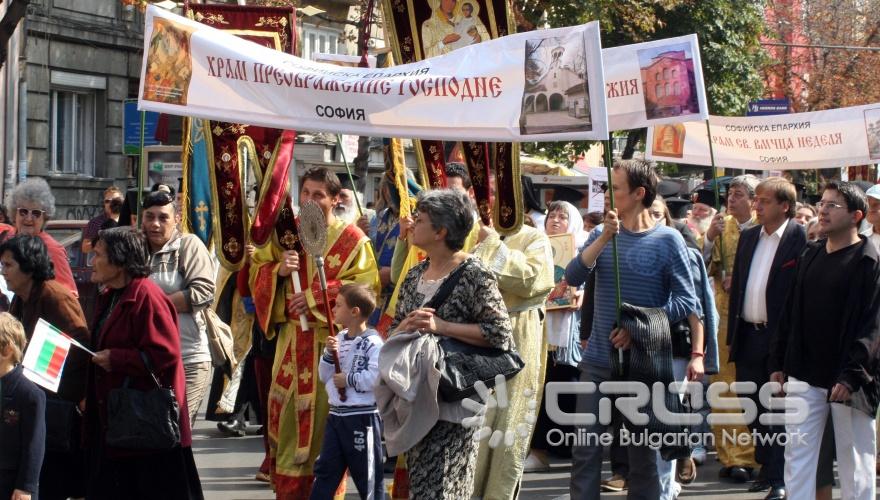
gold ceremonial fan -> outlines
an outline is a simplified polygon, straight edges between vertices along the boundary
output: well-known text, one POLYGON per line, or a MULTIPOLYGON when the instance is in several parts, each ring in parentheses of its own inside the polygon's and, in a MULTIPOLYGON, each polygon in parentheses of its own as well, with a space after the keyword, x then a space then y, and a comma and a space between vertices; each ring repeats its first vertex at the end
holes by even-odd
MULTIPOLYGON (((314 258, 320 282, 324 309, 330 336, 335 336, 335 331, 329 297, 323 257, 327 236, 327 225, 324 212, 316 202, 305 202, 301 207, 299 215, 300 223, 300 239, 306 252, 314 258)), ((333 354, 335 373, 341 373, 338 355, 335 351, 333 354)), ((341 401, 346 401, 345 388, 337 388, 341 401)))
POLYGON ((327 226, 325 216, 323 211, 317 203, 310 201, 302 205, 299 215, 300 221, 300 235, 301 241, 306 252, 316 258, 322 258, 326 244, 327 230, 327 226))

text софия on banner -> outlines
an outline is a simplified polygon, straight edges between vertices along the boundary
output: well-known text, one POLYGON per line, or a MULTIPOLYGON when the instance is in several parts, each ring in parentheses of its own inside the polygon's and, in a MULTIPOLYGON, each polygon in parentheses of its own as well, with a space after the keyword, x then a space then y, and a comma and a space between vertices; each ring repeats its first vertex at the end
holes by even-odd
POLYGON ((347 68, 313 62, 259 46, 235 36, 150 6, 146 15, 144 59, 139 102, 139 109, 280 128, 375 136, 498 141, 607 139, 608 132, 598 23, 518 34, 469 46, 450 53, 415 63, 385 69, 347 68), (559 98, 533 111, 537 101, 551 91, 559 98))

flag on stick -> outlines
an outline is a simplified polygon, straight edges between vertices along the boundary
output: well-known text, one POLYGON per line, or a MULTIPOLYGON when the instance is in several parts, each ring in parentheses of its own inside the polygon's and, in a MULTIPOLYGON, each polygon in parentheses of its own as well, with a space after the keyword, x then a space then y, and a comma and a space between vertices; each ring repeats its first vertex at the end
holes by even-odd
POLYGON ((39 319, 23 359, 24 375, 35 383, 53 392, 57 392, 66 359, 72 345, 79 347, 94 355, 93 353, 77 342, 43 319, 39 319))

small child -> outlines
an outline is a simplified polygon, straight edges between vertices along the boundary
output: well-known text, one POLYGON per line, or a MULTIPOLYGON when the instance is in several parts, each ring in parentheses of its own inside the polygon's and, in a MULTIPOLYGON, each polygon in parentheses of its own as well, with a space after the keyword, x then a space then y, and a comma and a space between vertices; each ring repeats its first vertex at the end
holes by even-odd
POLYGON ((375 296, 368 286, 360 284, 346 284, 340 288, 333 311, 335 322, 345 327, 337 336, 329 338, 319 365, 319 379, 325 383, 330 407, 321 450, 314 467, 315 480, 310 499, 321 500, 332 499, 347 467, 361 498, 385 499, 383 480, 382 430, 373 390, 379 376, 378 360, 383 341, 376 330, 367 327, 366 322, 376 305, 375 296), (338 352, 341 373, 334 373, 333 352, 338 352), (339 388, 345 389, 346 401, 340 401, 339 388))
POLYGON ((459 40, 449 45, 452 51, 475 43, 474 38, 478 33, 475 19, 472 17, 473 7, 471 3, 462 3, 461 12, 461 16, 455 20, 454 26, 454 33, 460 36, 459 40))
POLYGON ((45 447, 45 393, 24 376, 20 363, 27 341, 23 327, 10 313, 0 313, 0 499, 29 500, 37 498, 38 485, 45 447))

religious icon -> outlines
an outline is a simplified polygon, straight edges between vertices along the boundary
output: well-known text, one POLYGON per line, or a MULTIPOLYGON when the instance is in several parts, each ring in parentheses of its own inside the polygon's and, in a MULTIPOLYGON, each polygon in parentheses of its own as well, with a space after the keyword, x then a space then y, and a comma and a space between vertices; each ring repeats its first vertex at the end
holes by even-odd
POLYGON ((659 125, 654 127, 654 137, 652 147, 652 154, 655 156, 662 156, 678 158, 682 158, 686 131, 684 125, 677 123, 675 124, 669 124, 659 125))
POLYGON ((152 101, 171 104, 186 105, 188 89, 192 72, 190 48, 190 39, 193 29, 187 27, 162 18, 154 18, 153 30, 151 36, 147 59, 147 69, 144 83, 143 98, 152 101))
POLYGON ((486 41, 491 38, 485 25, 479 16, 480 12, 480 3, 476 0, 427 0, 431 10, 431 16, 421 24, 420 31, 424 57, 428 58, 441 55, 466 46, 486 41))
POLYGON ((574 287, 569 286, 565 278, 565 268, 574 257, 575 253, 575 244, 573 235, 569 234, 561 234, 557 235, 549 236, 554 260, 554 278, 555 286, 549 295, 546 300, 546 310, 565 308, 570 308, 575 302, 574 287))

